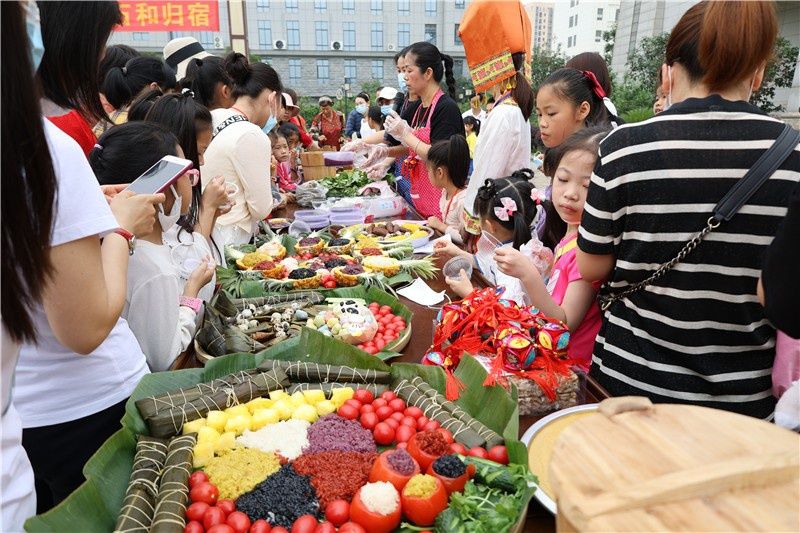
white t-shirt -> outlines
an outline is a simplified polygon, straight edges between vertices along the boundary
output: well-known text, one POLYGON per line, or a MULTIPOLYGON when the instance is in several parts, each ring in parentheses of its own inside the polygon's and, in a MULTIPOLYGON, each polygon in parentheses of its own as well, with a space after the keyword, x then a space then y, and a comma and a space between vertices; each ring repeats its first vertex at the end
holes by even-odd
POLYGON ((471 108, 462 113, 462 118, 467 118, 465 117, 471 116, 475 118, 481 122, 481 127, 483 127, 483 121, 487 118, 487 114, 485 110, 481 108, 479 113, 476 117, 473 112, 471 108))
MULTIPOLYGON (((163 234, 163 246, 140 240, 129 264, 125 307, 122 315, 128 322, 145 355, 150 370, 154 372, 167 370, 181 352, 186 350, 194 337, 202 318, 202 309, 197 314, 186 306, 179 306, 179 299, 194 266, 186 260, 198 261, 212 254, 209 245, 200 233, 179 232, 179 226, 175 225, 163 234)), ((212 297, 215 283, 213 278, 197 295, 207 302, 212 297)))
MULTIPOLYGON (((105 341, 90 355, 80 355, 59 343, 50 327, 42 306, 37 304, 32 311, 32 318, 38 331, 38 344, 22 344, 15 377, 14 404, 21 415, 23 428, 43 427, 74 420, 99 412, 127 398, 141 379, 148 371, 144 356, 126 321, 120 318, 105 341)), ((45 119, 45 129, 58 182, 55 221, 50 245, 56 246, 94 235, 102 235, 119 227, 82 151, 75 141, 45 119)))

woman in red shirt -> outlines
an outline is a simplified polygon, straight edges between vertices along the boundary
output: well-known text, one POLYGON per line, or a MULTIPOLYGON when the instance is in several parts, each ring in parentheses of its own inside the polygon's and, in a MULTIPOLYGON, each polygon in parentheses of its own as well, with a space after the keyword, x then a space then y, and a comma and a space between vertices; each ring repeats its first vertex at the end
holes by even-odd
POLYGON ((333 108, 333 102, 330 97, 324 96, 319 99, 319 103, 321 110, 314 118, 311 125, 320 131, 319 142, 322 147, 330 147, 338 151, 341 145, 341 138, 343 130, 343 122, 342 118, 333 108))

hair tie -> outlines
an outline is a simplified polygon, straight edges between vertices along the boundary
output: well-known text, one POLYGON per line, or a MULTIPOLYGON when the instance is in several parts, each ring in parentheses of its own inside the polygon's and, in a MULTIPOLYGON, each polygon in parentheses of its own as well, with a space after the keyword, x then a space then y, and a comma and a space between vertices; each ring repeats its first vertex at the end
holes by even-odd
POLYGON ((516 202, 512 199, 508 197, 502 197, 500 200, 502 207, 494 207, 494 213, 497 218, 502 221, 508 221, 510 216, 513 216, 516 211, 517 213, 517 207, 516 202))
POLYGON ((591 81, 592 85, 592 91, 598 98, 602 100, 607 97, 606 93, 600 84, 596 76, 593 72, 589 71, 583 71, 583 75, 591 81))
POLYGON ((190 97, 194 98, 194 92, 189 88, 183 88, 181 92, 181 94, 185 96, 186 95, 188 94, 190 97))
POLYGON ((121 69, 123 75, 126 76, 127 74, 127 68, 126 66, 122 66, 121 69))
POLYGON ((483 199, 487 200, 494 197, 496 193, 496 186, 493 179, 486 179, 483 186, 480 187, 478 191, 478 195, 483 199))
POLYGON ((95 143, 93 148, 101 151, 103 150, 103 146, 99 144, 95 143))

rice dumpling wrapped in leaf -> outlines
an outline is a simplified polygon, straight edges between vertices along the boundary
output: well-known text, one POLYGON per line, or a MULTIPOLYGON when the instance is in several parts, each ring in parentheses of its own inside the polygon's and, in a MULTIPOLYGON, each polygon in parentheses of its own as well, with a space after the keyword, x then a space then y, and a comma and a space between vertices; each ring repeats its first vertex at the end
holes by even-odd
POLYGON ((192 433, 171 439, 160 481, 154 516, 150 533, 182 533, 186 524, 185 515, 188 498, 188 479, 192 470, 193 448, 196 442, 196 434, 192 433))
POLYGON ((284 371, 291 381, 298 382, 329 383, 327 382, 370 384, 379 383, 388 384, 392 378, 389 372, 370 369, 365 369, 301 361, 287 361, 266 359, 259 366, 259 370, 268 370, 279 368, 284 371))
POLYGON ((154 514, 156 498, 158 493, 158 482, 167 456, 168 440, 146 436, 139 436, 137 443, 132 470, 128 487, 114 531, 116 533, 147 533, 151 524, 154 514))

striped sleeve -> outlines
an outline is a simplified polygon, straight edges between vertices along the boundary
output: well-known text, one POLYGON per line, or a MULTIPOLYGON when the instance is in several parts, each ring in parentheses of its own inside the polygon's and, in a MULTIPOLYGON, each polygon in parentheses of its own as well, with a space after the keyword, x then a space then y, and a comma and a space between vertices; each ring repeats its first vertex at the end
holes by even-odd
MULTIPOLYGON (((615 230, 614 209, 613 209, 615 190, 607 190, 602 163, 602 147, 591 179, 578 236, 578 245, 581 250, 587 253, 601 255, 614 253, 614 244, 619 241, 619 236, 615 230)), ((618 224, 623 223, 619 219, 618 224)))

